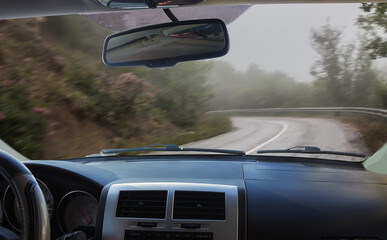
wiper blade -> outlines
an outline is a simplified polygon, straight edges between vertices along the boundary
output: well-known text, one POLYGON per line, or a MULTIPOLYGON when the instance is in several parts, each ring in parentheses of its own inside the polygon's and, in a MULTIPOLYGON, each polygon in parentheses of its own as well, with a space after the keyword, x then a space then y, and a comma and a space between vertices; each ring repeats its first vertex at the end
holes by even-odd
POLYGON ((111 149, 107 149, 101 150, 99 154, 94 154, 86 156, 87 157, 104 156, 115 156, 123 153, 151 151, 165 151, 188 152, 203 152, 222 153, 243 156, 247 154, 243 151, 236 150, 218 149, 195 148, 184 148, 177 145, 171 144, 159 144, 155 143, 157 144, 153 144, 136 148, 131 148, 111 149))
POLYGON ((363 158, 367 157, 364 154, 347 152, 331 151, 322 151, 320 148, 311 146, 296 146, 294 147, 282 150, 261 150, 257 151, 258 154, 273 153, 294 153, 313 154, 322 154, 337 155, 350 156, 363 158))

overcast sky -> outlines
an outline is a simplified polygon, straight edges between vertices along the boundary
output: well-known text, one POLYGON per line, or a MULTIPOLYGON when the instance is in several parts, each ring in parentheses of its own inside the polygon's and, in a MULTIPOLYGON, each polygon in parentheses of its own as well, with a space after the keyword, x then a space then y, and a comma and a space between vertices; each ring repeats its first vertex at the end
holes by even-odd
POLYGON ((278 70, 285 73, 299 81, 311 81, 312 77, 309 73, 310 68, 317 57, 311 46, 311 29, 315 29, 325 24, 328 18, 332 26, 343 29, 343 37, 344 41, 349 42, 356 39, 358 28, 354 25, 356 17, 363 13, 359 8, 360 4, 289 4, 283 5, 278 4, 276 5, 257 5, 253 6, 249 9, 236 20, 228 26, 231 44, 230 52, 226 56, 220 59, 233 63, 236 68, 240 70, 245 70, 250 63, 255 63, 261 68, 267 71, 273 71, 278 70))

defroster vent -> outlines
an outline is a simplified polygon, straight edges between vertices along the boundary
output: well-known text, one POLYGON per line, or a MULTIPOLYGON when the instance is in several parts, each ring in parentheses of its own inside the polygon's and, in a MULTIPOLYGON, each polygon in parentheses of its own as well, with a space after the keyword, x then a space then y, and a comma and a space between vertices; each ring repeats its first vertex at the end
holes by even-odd
POLYGON ((225 192, 212 192, 190 191, 175 191, 174 207, 173 216, 174 219, 192 219, 215 220, 225 220, 225 192))
POLYGON ((167 195, 167 191, 120 191, 119 197, 116 210, 116 217, 142 218, 165 218, 166 207, 167 195))

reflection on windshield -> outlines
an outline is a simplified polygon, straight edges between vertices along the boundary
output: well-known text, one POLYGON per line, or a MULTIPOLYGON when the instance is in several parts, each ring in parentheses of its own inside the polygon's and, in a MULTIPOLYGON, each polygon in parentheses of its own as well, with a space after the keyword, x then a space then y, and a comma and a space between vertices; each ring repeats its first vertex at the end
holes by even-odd
POLYGON ((197 39, 210 39, 214 41, 222 41, 223 38, 219 36, 224 33, 223 32, 221 28, 218 24, 205 24, 203 25, 196 26, 186 29, 174 29, 165 31, 165 35, 166 34, 170 37, 182 38, 197 39))
MULTIPOLYGON (((387 80, 382 68, 375 64, 374 58, 381 59, 385 57, 374 37, 372 27, 376 28, 379 23, 371 21, 376 13, 372 5, 367 13, 357 9, 362 5, 356 5, 357 14, 363 16, 353 22, 353 28, 363 33, 353 37, 350 41, 345 40, 345 30, 334 22, 322 22, 315 26, 299 41, 306 41, 305 48, 315 57, 305 61, 309 64, 305 72, 309 79, 300 79, 296 73, 288 70, 287 64, 280 64, 274 70, 263 63, 275 58, 280 62, 288 57, 285 49, 293 49, 300 34, 280 35, 287 32, 289 19, 282 20, 280 26, 258 14, 266 24, 266 28, 240 27, 238 31, 230 24, 231 50, 235 52, 247 49, 257 60, 244 64, 248 54, 230 59, 202 61, 179 64, 172 68, 108 68, 103 65, 100 54, 105 37, 112 33, 84 16, 43 17, 36 19, 2 21, 0 25, 0 121, 0 138, 22 154, 32 159, 56 159, 80 157, 99 152, 104 149, 130 148, 149 145, 153 143, 175 144, 182 147, 242 150, 249 154, 256 154, 257 150, 286 149, 296 146, 311 146, 330 151, 363 153, 369 156, 387 141, 386 113, 387 105, 387 80), (243 37, 244 42, 232 41, 235 35, 243 37)), ((169 56, 177 56, 186 50, 196 53, 200 50, 189 45, 193 41, 202 41, 201 47, 215 50, 221 46, 217 39, 222 33, 210 23, 186 28, 161 29, 147 32, 146 36, 134 36, 111 43, 112 61, 134 60, 147 54, 149 49, 160 48, 152 57, 165 58, 169 47, 179 48, 169 56), (123 54, 123 48, 133 55, 129 56, 123 54)), ((337 160, 344 156, 322 155, 324 159, 337 160)), ((303 55, 292 55, 290 65, 303 55)), ((294 10, 298 7, 304 11, 306 5, 288 6, 294 10)), ((381 45, 387 38, 380 36, 381 45)))

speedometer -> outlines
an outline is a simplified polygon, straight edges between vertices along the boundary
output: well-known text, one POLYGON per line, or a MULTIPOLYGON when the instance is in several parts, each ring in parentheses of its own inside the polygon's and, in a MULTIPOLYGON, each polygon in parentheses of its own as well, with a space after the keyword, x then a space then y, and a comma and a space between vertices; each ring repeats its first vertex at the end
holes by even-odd
POLYGON ((95 234, 95 230, 96 220, 98 208, 98 202, 93 196, 86 192, 80 191, 73 191, 64 196, 61 201, 58 207, 58 220, 63 233, 67 233, 77 231, 84 231, 89 239, 93 238, 95 234))

